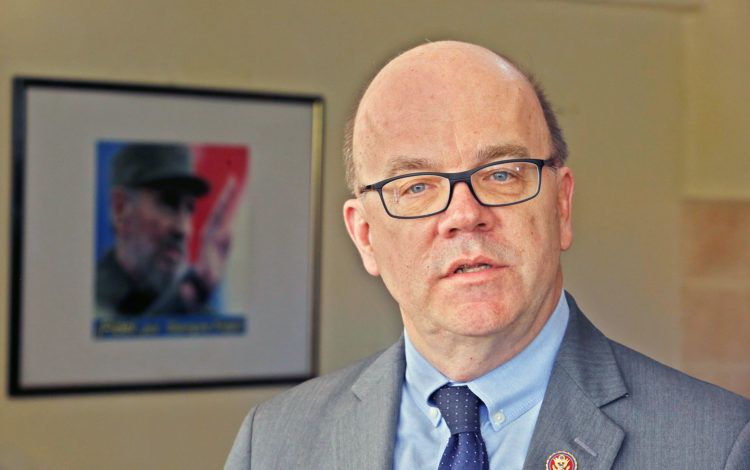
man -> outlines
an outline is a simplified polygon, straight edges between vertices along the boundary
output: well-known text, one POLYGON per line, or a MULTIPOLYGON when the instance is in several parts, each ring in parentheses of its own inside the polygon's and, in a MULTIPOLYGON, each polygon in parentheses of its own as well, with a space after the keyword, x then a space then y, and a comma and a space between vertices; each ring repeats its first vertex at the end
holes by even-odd
MULTIPOLYGON (((202 255, 195 267, 187 264, 187 244, 191 235, 193 210, 197 199, 207 194, 210 188, 208 182, 193 171, 191 154, 187 146, 168 144, 138 144, 125 144, 115 156, 111 169, 111 212, 115 238, 114 246, 98 262, 96 282, 97 317, 104 319, 121 319, 159 315, 178 315, 190 313, 212 313, 207 302, 218 282, 228 251, 228 232, 219 233, 214 227, 204 231, 202 255)), ((208 223, 216 225, 217 216, 208 223)))
POLYGON ((416 47, 388 63, 371 82, 360 102, 351 128, 349 178, 355 197, 344 204, 345 223, 369 274, 380 276, 399 305, 405 336, 391 348, 345 370, 312 380, 254 408, 243 423, 225 468, 286 469, 588 469, 748 468, 750 460, 750 402, 742 398, 674 371, 604 337, 584 316, 563 288, 560 254, 572 243, 571 213, 574 178, 565 161, 567 151, 555 118, 541 92, 511 62, 479 46, 454 42, 437 42, 416 47))

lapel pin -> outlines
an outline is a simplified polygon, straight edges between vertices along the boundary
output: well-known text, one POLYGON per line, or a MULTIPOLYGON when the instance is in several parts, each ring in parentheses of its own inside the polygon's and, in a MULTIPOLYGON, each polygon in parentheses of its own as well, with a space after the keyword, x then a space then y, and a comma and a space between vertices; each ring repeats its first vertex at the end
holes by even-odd
POLYGON ((559 451, 554 453, 549 456, 546 462, 545 470, 577 470, 577 462, 575 458, 571 453, 564 451, 559 451))

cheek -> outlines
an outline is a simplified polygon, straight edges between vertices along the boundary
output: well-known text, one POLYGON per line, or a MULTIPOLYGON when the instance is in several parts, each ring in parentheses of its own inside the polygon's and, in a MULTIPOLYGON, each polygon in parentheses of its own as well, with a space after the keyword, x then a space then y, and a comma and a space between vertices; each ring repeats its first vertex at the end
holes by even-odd
POLYGON ((528 229, 527 240, 523 245, 525 250, 524 257, 527 262, 527 269, 536 272, 535 276, 547 276, 542 272, 550 272, 555 271, 559 262, 560 248, 559 225, 553 211, 549 213, 541 214, 537 213, 530 215, 528 219, 528 229))
POLYGON ((122 217, 122 235, 130 239, 134 239, 138 237, 143 231, 143 225, 141 217, 139 212, 133 211, 122 217))
POLYGON ((424 228, 420 230, 410 230, 408 223, 403 226, 395 227, 389 226, 380 230, 373 230, 371 241, 373 248, 373 253, 383 280, 389 290, 396 299, 400 300, 399 292, 406 292, 413 293, 419 284, 419 280, 426 278, 426 270, 428 265, 427 254, 428 242, 425 238, 427 233, 424 228))
POLYGON ((403 277, 404 274, 409 272, 412 265, 410 257, 413 252, 408 243, 408 239, 396 231, 383 230, 383 231, 373 233, 372 243, 375 257, 382 276, 385 278, 395 276, 403 277))
POLYGON ((170 214, 160 211, 155 208, 153 208, 142 215, 142 223, 145 231, 146 231, 152 236, 157 237, 166 232, 170 223, 170 214))
POLYGON ((520 214, 515 228, 512 232, 509 242, 515 249, 526 271, 541 270, 548 266, 554 265, 559 256, 559 226, 553 214, 545 214, 535 210, 520 214))
POLYGON ((542 216, 538 214, 533 214, 529 216, 527 224, 529 228, 527 237, 529 241, 529 248, 535 251, 540 251, 547 252, 552 246, 552 240, 557 239, 558 228, 556 223, 552 217, 542 216))
POLYGON ((141 240, 141 243, 152 245, 158 242, 162 236, 163 229, 162 228, 163 222, 152 214, 141 214, 135 218, 132 228, 134 236, 141 240))

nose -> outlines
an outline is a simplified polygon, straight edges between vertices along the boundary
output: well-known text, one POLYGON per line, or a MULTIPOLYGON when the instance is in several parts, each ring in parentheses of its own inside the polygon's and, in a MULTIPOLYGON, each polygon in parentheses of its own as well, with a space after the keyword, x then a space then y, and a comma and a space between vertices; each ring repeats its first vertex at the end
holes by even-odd
POLYGON ((192 228, 192 210, 185 204, 181 204, 173 213, 172 222, 173 233, 181 238, 185 238, 190 235, 192 228))
POLYGON ((447 209, 441 216, 438 226, 438 231, 445 236, 453 236, 460 232, 469 232, 478 230, 482 231, 491 228, 492 220, 491 208, 481 205, 479 201, 475 198, 467 183, 463 182, 457 182, 454 187, 451 200, 447 209))

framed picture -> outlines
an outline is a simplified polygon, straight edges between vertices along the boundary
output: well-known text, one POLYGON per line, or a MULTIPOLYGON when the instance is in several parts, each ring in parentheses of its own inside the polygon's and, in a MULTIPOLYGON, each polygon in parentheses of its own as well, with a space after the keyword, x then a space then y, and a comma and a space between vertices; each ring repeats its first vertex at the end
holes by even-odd
POLYGON ((323 101, 320 97, 109 83, 53 80, 23 77, 13 81, 13 171, 10 360, 9 394, 16 395, 93 392, 239 385, 301 381, 316 375, 317 303, 323 101))

